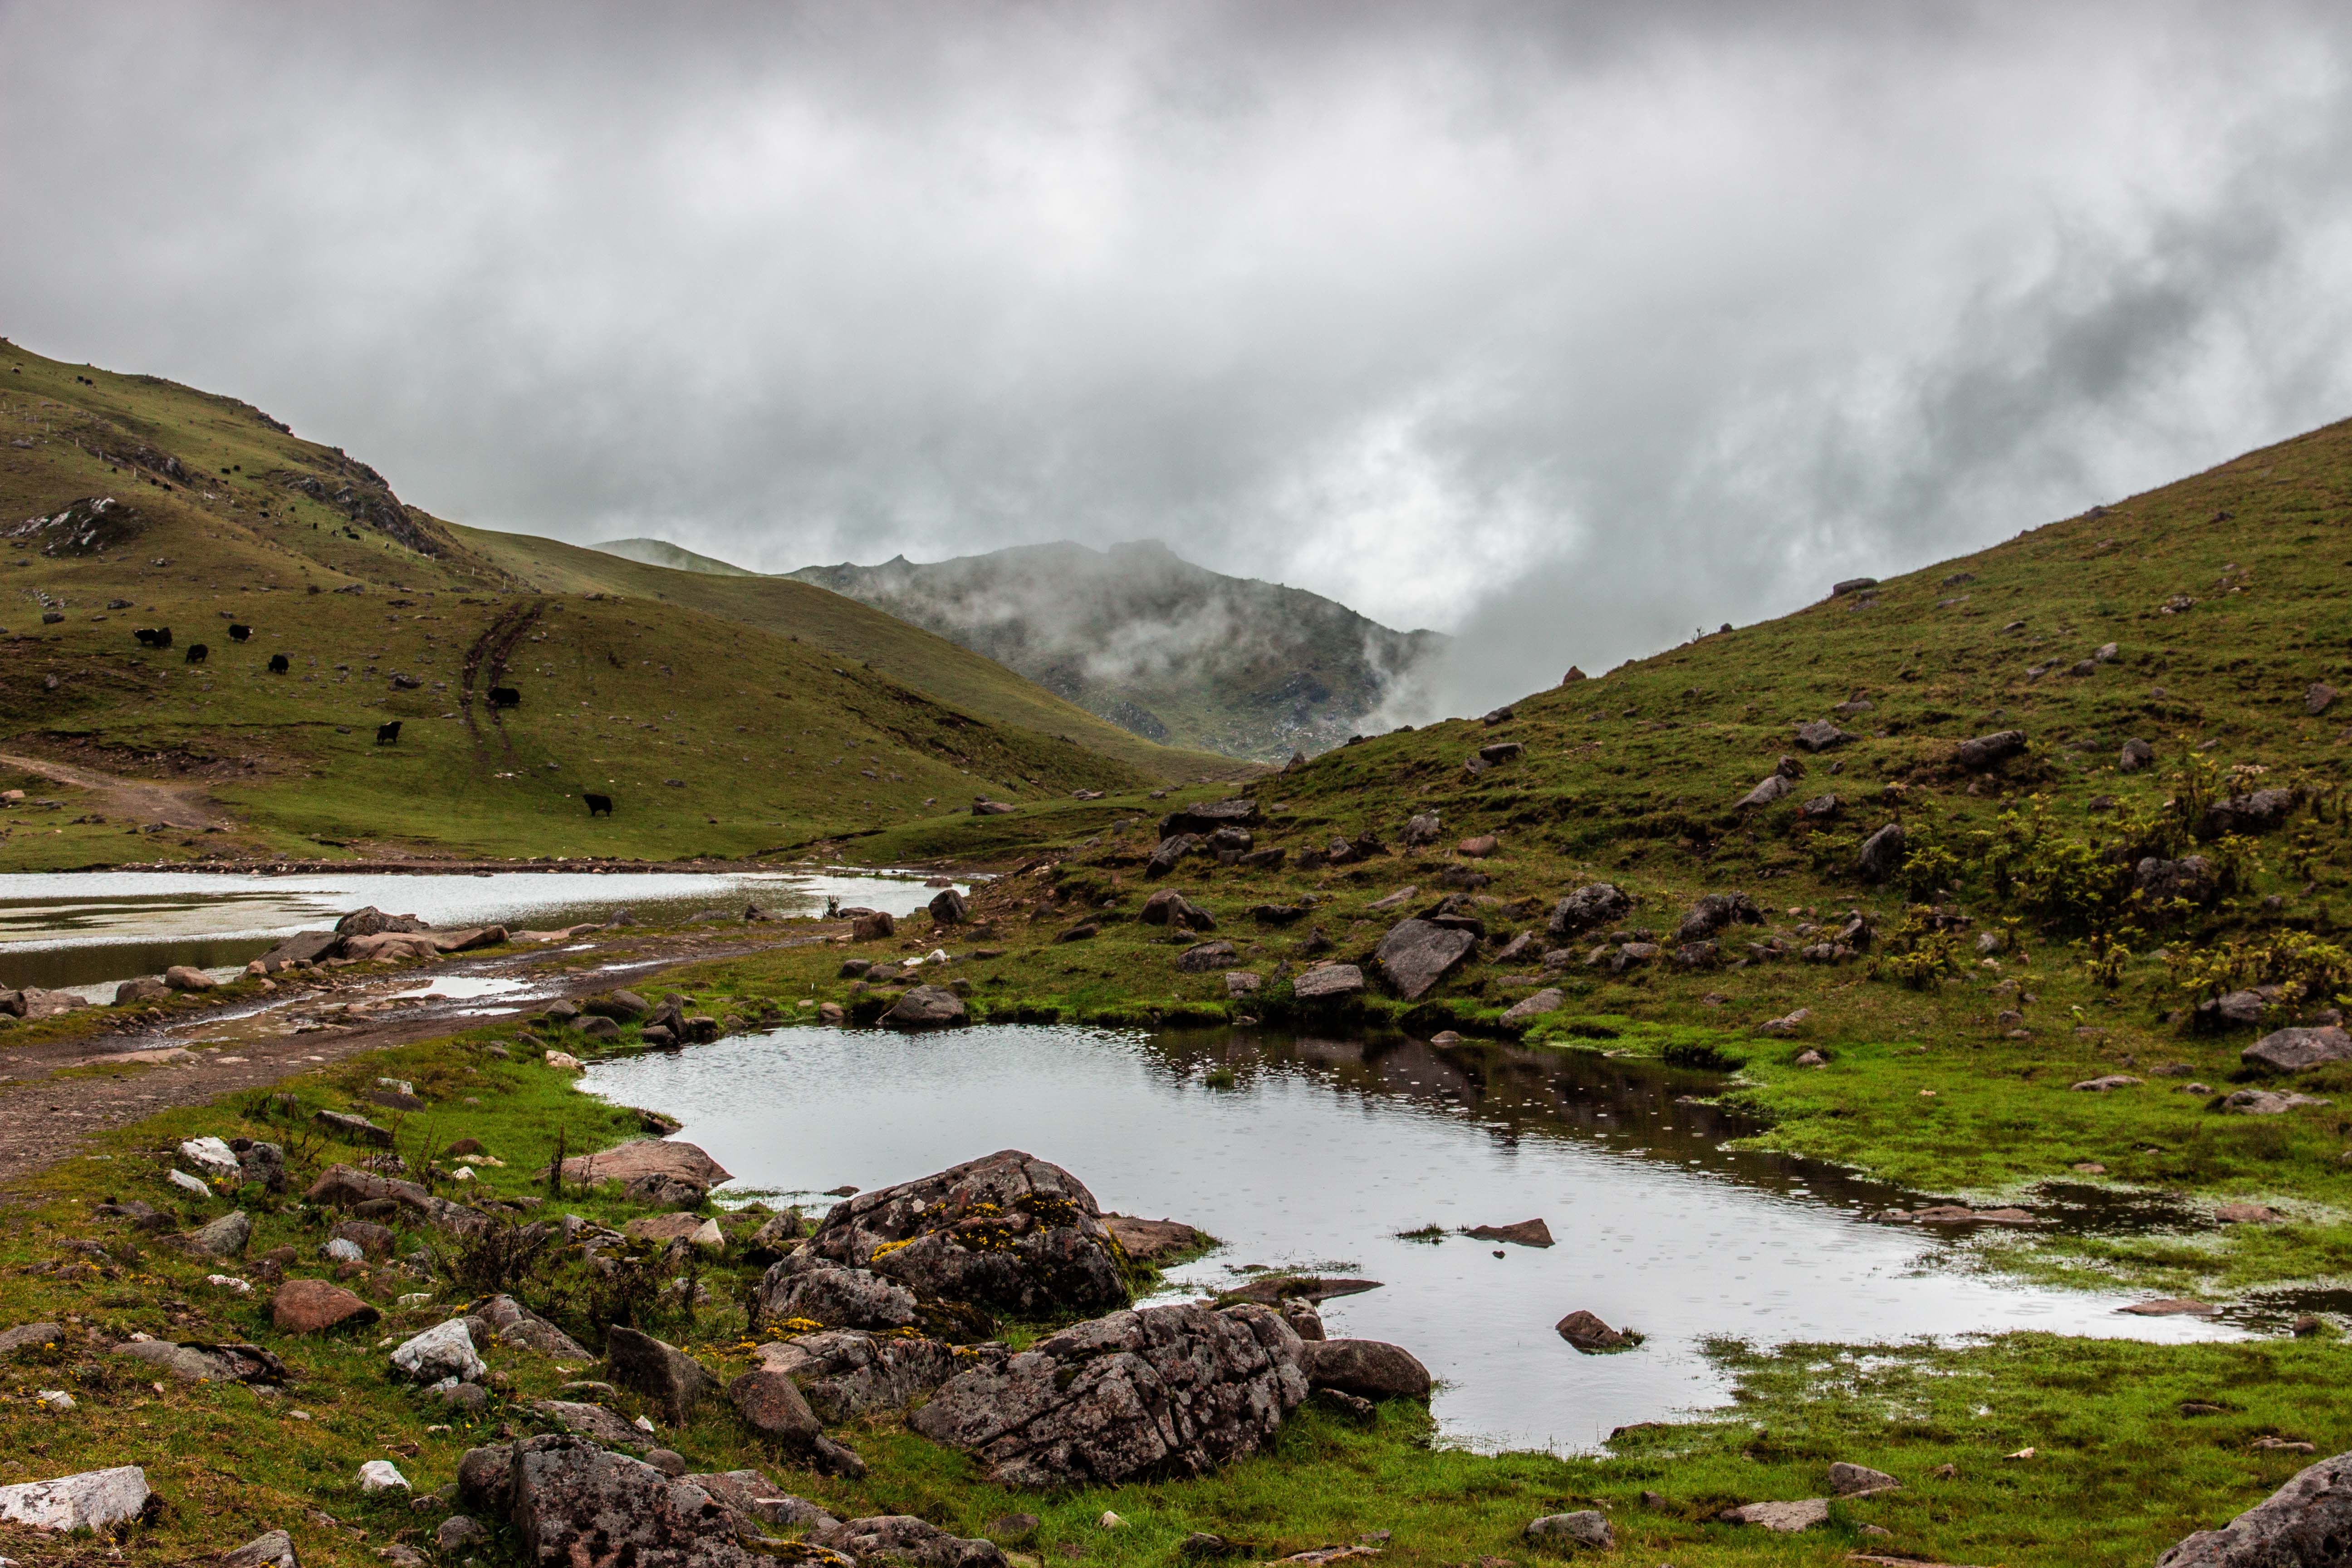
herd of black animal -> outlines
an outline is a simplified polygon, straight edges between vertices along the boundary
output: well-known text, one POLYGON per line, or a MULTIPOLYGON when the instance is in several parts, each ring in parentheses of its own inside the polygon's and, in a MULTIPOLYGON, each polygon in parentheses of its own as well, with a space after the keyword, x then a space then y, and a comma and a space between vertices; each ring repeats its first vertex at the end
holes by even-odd
MULTIPOLYGON (((139 644, 149 648, 168 649, 173 645, 173 633, 169 626, 135 629, 133 636, 139 644)), ((493 710, 518 708, 522 700, 518 689, 508 686, 491 686, 488 690, 488 704, 493 710)), ((375 741, 382 745, 397 745, 404 721, 395 720, 378 725, 375 741)), ((613 802, 609 796, 589 793, 583 796, 592 816, 613 814, 613 802)), ((210 651, 206 644, 188 644, 184 662, 195 664, 206 663, 210 651)), ((287 674, 291 669, 289 656, 278 652, 268 658, 267 668, 273 674, 287 674)), ((253 629, 249 625, 232 623, 227 629, 231 641, 241 644, 251 639, 253 629)))

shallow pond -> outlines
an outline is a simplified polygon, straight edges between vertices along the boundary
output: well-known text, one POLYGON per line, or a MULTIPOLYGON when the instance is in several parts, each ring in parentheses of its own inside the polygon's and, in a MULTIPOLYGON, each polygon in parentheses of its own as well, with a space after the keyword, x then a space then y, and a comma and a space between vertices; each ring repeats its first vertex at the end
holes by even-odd
POLYGON ((294 931, 329 926, 341 915, 372 904, 393 913, 414 913, 441 928, 492 923, 544 928, 603 920, 625 908, 642 921, 677 921, 712 908, 740 915, 747 902, 784 914, 821 913, 828 898, 902 914, 919 909, 935 894, 919 876, 835 875, 822 872, 677 873, 516 871, 486 874, 263 874, 107 872, 0 875, 0 986, 78 987, 158 972, 173 963, 215 970, 241 965, 294 931))
MULTIPOLYGON (((2244 1331, 2221 1322, 2117 1316, 2123 1298, 2011 1285, 1970 1270, 1964 1242, 1864 1218, 1908 1195, 1801 1162, 1720 1147, 1747 1130, 1717 1107, 1683 1102, 1710 1081, 1597 1057, 1481 1043, 1444 1050, 1400 1036, 1363 1040, 1218 1031, 1142 1033, 1008 1025, 919 1037, 803 1027, 598 1065, 587 1081, 595 1091, 684 1118, 683 1132, 735 1173, 733 1185, 824 1207, 826 1187, 880 1187, 1003 1148, 1022 1148, 1074 1171, 1107 1210, 1196 1224, 1227 1245, 1173 1276, 1172 1297, 1233 1285, 1249 1265, 1364 1275, 1383 1287, 1324 1303, 1330 1332, 1403 1343, 1444 1381, 1434 1408, 1452 1435, 1484 1447, 1591 1447, 1616 1426, 1717 1403, 1727 1389, 1699 1348, 1708 1337, 1858 1343, 2021 1329, 2186 1342, 2244 1331), (1648 1336, 1636 1351, 1581 1356, 1555 1334, 1554 1322, 1580 1307, 1648 1336), (1547 1250, 1496 1246, 1453 1233, 1435 1242, 1403 1239, 1406 1230, 1508 1224, 1542 1216, 1558 1242, 1547 1250)), ((2094 1229, 2145 1226, 2176 1218, 2160 1211, 2106 1205, 2087 1191, 2060 1223, 2094 1229)))

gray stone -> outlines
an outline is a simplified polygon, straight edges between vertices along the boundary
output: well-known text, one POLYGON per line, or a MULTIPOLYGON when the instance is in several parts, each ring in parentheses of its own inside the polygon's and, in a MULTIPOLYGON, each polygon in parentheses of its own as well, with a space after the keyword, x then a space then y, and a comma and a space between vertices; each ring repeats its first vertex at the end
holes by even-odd
POLYGON ((2207 810, 2202 823, 2206 834, 2258 834, 2278 826, 2292 813, 2299 799, 2297 792, 2288 787, 2267 788, 2214 802, 2207 810))
POLYGON ((2200 855, 2190 855, 2176 860, 2146 856, 2136 864, 2134 875, 2134 888, 2152 901, 2162 902, 2183 900, 2198 904, 2209 904, 2220 896, 2220 882, 2210 860, 2200 855))
POLYGON ((490 1538, 490 1531, 478 1521, 466 1514, 454 1514, 444 1520, 435 1530, 435 1544, 441 1552, 452 1555, 486 1545, 490 1538))
POLYGON ((2326 1026, 2311 1027, 2287 1027, 2273 1032, 2242 1051, 2242 1059, 2249 1065, 2283 1072, 2298 1072, 2320 1066, 2352 1058, 2352 1036, 2340 1026, 2326 1026))
MULTIPOLYGON (((1092 1194, 1071 1173, 1018 1150, 1006 1150, 915 1181, 856 1194, 833 1209, 803 1249, 808 1263, 869 1269, 922 1298, 1029 1318, 1104 1310, 1130 1299, 1115 1245, 1092 1194)), ((796 1270, 790 1257, 770 1272, 770 1283, 796 1270)))
POLYGON ((1559 1541, 1580 1546, 1604 1550, 1613 1546, 1613 1531, 1608 1518, 1599 1511, 1588 1510, 1541 1517, 1531 1522, 1524 1533, 1531 1540, 1547 1542, 1559 1541))
POLYGON ((1865 879, 1874 882, 1885 882, 1901 870, 1906 847, 1905 832, 1900 823, 1888 823, 1871 835, 1862 845, 1858 858, 1858 868, 1865 879))
POLYGON ((1146 864, 1143 874, 1146 879, 1157 879, 1171 873, 1184 857, 1200 849, 1203 841, 1199 836, 1189 833, 1181 833, 1160 842, 1146 864))
POLYGON ((152 1496, 142 1469, 131 1465, 0 1487, 0 1521, 53 1531, 100 1531, 141 1518, 152 1496))
POLYGON ((1759 807, 1769 805, 1792 793, 1796 787, 1787 777, 1776 773, 1766 777, 1736 804, 1738 808, 1759 807))
POLYGON ((953 1348, 940 1340, 880 1335, 856 1330, 835 1330, 763 1345, 756 1352, 765 1367, 793 1381, 818 1420, 835 1426, 872 1412, 901 1409, 914 1398, 938 1387, 961 1371, 953 1348))
POLYGON ((2315 681, 2305 689, 2305 711, 2314 717, 2322 714, 2335 702, 2339 694, 2338 689, 2325 681, 2315 681))
POLYGON ((1579 887, 1556 903, 1546 930, 1553 940, 1565 940, 1603 925, 1612 924, 1633 910, 1633 899, 1613 884, 1597 883, 1579 887))
POLYGON ((640 1460, 606 1451, 582 1436, 565 1435, 532 1437, 516 1445, 512 1464, 510 1516, 526 1562, 537 1568, 572 1568, 590 1563, 629 1563, 640 1568, 755 1568, 766 1561, 738 1542, 732 1513, 700 1487, 667 1476, 640 1460))
POLYGON ((1723 1521, 1758 1526, 1775 1532, 1794 1533, 1828 1521, 1830 1504, 1827 1499, 1809 1499, 1786 1501, 1768 1501, 1752 1503, 1727 1510, 1717 1516, 1723 1521))
POLYGON ((1433 1382, 1424 1365, 1402 1348, 1384 1342, 1351 1339, 1303 1342, 1298 1359, 1310 1388, 1335 1388, 1360 1397, 1376 1400, 1397 1398, 1427 1401, 1433 1382))
POLYGON ((2024 731, 2006 729, 1961 742, 1955 750, 1954 760, 1958 766, 1970 771, 1982 771, 2025 751, 2027 742, 2024 731))
POLYGON ((838 1522, 835 1516, 811 1501, 784 1492, 759 1470, 740 1469, 725 1472, 687 1474, 681 1479, 701 1489, 740 1519, 775 1528, 808 1530, 827 1527, 838 1522))
POLYGON ((1794 731, 1795 743, 1807 752, 1816 753, 1850 742, 1854 737, 1831 721, 1818 720, 1798 724, 1794 731))
POLYGON ((2184 1538, 2158 1557, 2156 1568, 2327 1568, 2346 1562, 2346 1542, 2352 1540, 2352 1454, 2341 1454, 2319 1461, 2298 1472, 2274 1492, 2218 1530, 2198 1531, 2184 1538))
POLYGON ((54 1321, 43 1321, 16 1326, 0 1331, 0 1358, 9 1357, 23 1350, 42 1348, 58 1342, 66 1332, 62 1324, 54 1321))
POLYGON ((1226 826, 1251 828, 1260 825, 1261 809, 1255 797, 1237 795, 1214 801, 1195 803, 1168 814, 1159 824, 1159 837, 1164 841, 1181 835, 1206 836, 1226 826))
POLYGON ((950 926, 963 923, 968 917, 969 906, 964 895, 954 888, 949 888, 937 894, 929 903, 928 908, 935 925, 950 926))
POLYGON ((1302 1342, 1273 1309, 1252 1304, 1215 1310, 1187 1304, 1124 1310, 1064 1330, 1000 1364, 978 1367, 949 1382, 908 1420, 919 1434, 974 1454, 998 1484, 1051 1487, 1203 1474, 1265 1446, 1308 1392, 1299 1361, 1302 1342))
POLYGON ((642 1449, 652 1444, 652 1436, 614 1412, 598 1405, 551 1399, 534 1402, 530 1407, 535 1415, 572 1433, 610 1447, 642 1449))
POLYGON ((1506 1010, 1500 1021, 1506 1028, 1524 1028, 1544 1015, 1556 1010, 1564 1005, 1565 994, 1558 988, 1546 987, 1525 998, 1506 1010))
POLYGON ((1414 816, 1408 820, 1402 834, 1402 842, 1407 847, 1422 847, 1437 843, 1443 836, 1442 816, 1435 812, 1425 812, 1414 816))
POLYGON ((1193 945, 1177 957, 1176 967, 1181 973, 1204 973, 1214 970, 1223 970, 1232 965, 1236 959, 1236 950, 1230 941, 1215 941, 1193 945))
POLYGON ((833 1327, 885 1330, 912 1327, 920 1318, 915 1295, 904 1287, 865 1269, 832 1266, 803 1249, 772 1265, 763 1279, 760 1298, 761 1316, 772 1320, 813 1322, 833 1327))
POLYGON ((922 1029, 952 1026, 967 1023, 968 1016, 964 1002, 955 993, 941 985, 928 984, 916 987, 905 994, 879 1020, 885 1026, 905 1029, 922 1029))
POLYGON ((1397 923, 1383 938, 1373 955, 1384 976, 1404 1000, 1416 1000, 1424 995, 1473 952, 1478 940, 1473 931, 1447 927, 1422 919, 1410 919, 1397 923))
POLYGON ((2119 752, 2117 764, 2120 771, 2127 773, 2138 771, 2154 763, 2155 754, 2152 746, 2144 740, 2134 738, 2126 740, 2119 752))
POLYGON ((718 1379, 698 1361, 670 1344, 633 1329, 612 1324, 606 1329, 607 1362, 614 1384, 642 1393, 658 1403, 673 1426, 685 1425, 698 1404, 720 1392, 718 1379))
POLYGON ((959 1538, 912 1515, 889 1515, 842 1521, 813 1531, 806 1538, 811 1543, 846 1554, 861 1564, 870 1560, 914 1564, 916 1568, 1006 1568, 1007 1561, 1002 1550, 988 1540, 959 1538))
POLYGON ((1361 994, 1367 984, 1360 970, 1357 965, 1335 963, 1320 964, 1303 973, 1293 983, 1294 998, 1303 1002, 1333 1001, 1361 994))
POLYGON ((1856 1497, 1897 1489, 1900 1484, 1892 1475, 1870 1468, 1845 1462, 1833 1462, 1830 1468, 1829 1477, 1832 1492, 1837 1497, 1856 1497))
POLYGON ((2272 1115, 2284 1114, 2300 1108, 2330 1105, 2330 1100, 2294 1093, 2284 1093, 2248 1089, 2233 1092, 2223 1100, 2222 1109, 2227 1111, 2249 1115, 2272 1115))
POLYGON ((432 1383, 451 1375, 467 1382, 479 1382, 488 1369, 474 1349, 467 1319, 457 1318, 443 1321, 412 1337, 391 1352, 390 1363, 394 1371, 415 1382, 432 1383))
POLYGON ((363 1116, 320 1110, 313 1112, 312 1121, 346 1142, 386 1148, 393 1145, 393 1136, 389 1130, 377 1126, 363 1116))
POLYGON ((785 1372, 772 1365, 760 1365, 740 1375, 728 1385, 728 1398, 744 1421, 762 1435, 795 1449, 812 1445, 822 1433, 821 1424, 800 1388, 785 1372))
POLYGON ((145 976, 124 981, 118 984, 113 1000, 115 1005, 125 1005, 150 1003, 161 1000, 171 994, 171 989, 160 977, 145 976))
POLYGON ((238 1210, 214 1220, 184 1237, 183 1243, 190 1251, 222 1259, 233 1259, 242 1256, 252 1236, 253 1224, 244 1211, 238 1210))
POLYGON ((470 1315, 487 1324, 502 1342, 520 1345, 559 1361, 586 1362, 593 1359, 592 1352, 547 1321, 530 1311, 509 1295, 500 1294, 473 1310, 470 1315))
POLYGON ((273 1530, 220 1557, 214 1568, 299 1568, 299 1558, 291 1537, 283 1530, 273 1530))

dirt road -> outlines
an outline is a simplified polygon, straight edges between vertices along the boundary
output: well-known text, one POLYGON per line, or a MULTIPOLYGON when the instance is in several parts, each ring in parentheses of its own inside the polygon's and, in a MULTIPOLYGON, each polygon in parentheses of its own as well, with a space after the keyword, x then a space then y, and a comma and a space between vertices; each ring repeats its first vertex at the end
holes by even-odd
POLYGON ((204 799, 201 784, 173 784, 128 778, 27 754, 0 752, 0 764, 92 792, 93 804, 102 815, 146 823, 163 823, 182 830, 199 831, 210 827, 233 828, 239 825, 204 799))

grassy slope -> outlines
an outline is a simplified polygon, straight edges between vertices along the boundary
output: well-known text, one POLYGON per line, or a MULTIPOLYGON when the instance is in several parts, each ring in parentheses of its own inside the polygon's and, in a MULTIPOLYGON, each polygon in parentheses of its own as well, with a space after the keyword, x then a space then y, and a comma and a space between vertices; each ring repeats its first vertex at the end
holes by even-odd
POLYGON ((468 546, 542 591, 573 594, 599 591, 661 600, 749 626, 805 639, 908 683, 966 712, 1074 742, 1144 774, 1164 779, 1238 778, 1254 770, 1234 758, 1157 745, 1098 718, 978 654, 845 596, 790 578, 675 571, 541 538, 461 527, 454 531, 468 546))
MULTIPOLYGON (((1533 1031, 1572 1047, 1568 1023, 1590 1016, 1638 1021, 1618 1049, 1709 1051, 1745 1066, 1738 1093, 1774 1122, 1769 1140, 1939 1192, 2016 1193, 2095 1162, 2116 1181, 2273 1202, 2291 1224, 2033 1247, 2019 1267, 2126 1272, 2155 1285, 2220 1289, 2352 1269, 2352 1120, 2330 1106, 2271 1119, 2222 1114, 2188 1082, 2234 1089, 2247 1035, 2197 1036, 2180 1019, 2211 987, 2188 970, 2197 957, 2305 939, 2341 951, 2352 855, 2342 785, 2352 711, 2305 712, 2305 688, 2323 679, 2351 690, 2352 426, 2338 425, 1962 560, 1888 583, 1867 608, 1840 599, 1529 698, 1495 729, 1458 721, 1363 742, 1254 787, 1272 815, 1258 841, 1297 848, 1370 828, 1393 847, 1410 814, 1442 813, 1442 845, 1338 870, 1270 874, 1188 861, 1171 882, 1213 910, 1249 969, 1305 962, 1310 927, 1328 930, 1339 958, 1364 963, 1396 914, 1368 906, 1408 882, 1433 898, 1459 837, 1499 835, 1486 913, 1495 934, 1536 930, 1561 891, 1589 879, 1614 879, 1640 900, 1626 925, 1671 934, 1697 894, 1746 889, 1784 934, 1859 907, 1902 946, 1909 894, 1855 876, 1857 841, 1890 819, 1963 864, 1937 877, 1971 920, 1924 989, 1901 984, 1888 952, 1835 965, 1785 960, 1708 971, 1561 969, 1473 963, 1438 988, 1419 1026, 1494 1027, 1503 1008, 1547 983, 1563 987, 1565 1005, 1533 1031), (2245 887, 2212 910, 2171 921, 2132 910, 2078 921, 2035 908, 2021 878, 2068 863, 2065 846, 2103 852, 2206 773, 2242 764, 2312 790, 2315 805, 2248 847, 2245 887), (1874 706, 1843 721, 1860 739, 1812 759, 1795 795, 1756 813, 1732 806, 1791 746, 1792 727, 1856 696, 1874 706), (1981 778, 1949 765, 1955 741, 2010 725, 2029 733, 2031 754, 1981 778), (1253 924, 1248 906, 1321 898, 1315 920, 1283 929, 1253 924), (1519 741, 1528 752, 1474 779, 1461 764, 1479 744, 1519 741), (1753 1026, 1802 1006, 1813 1015, 1796 1038, 1767 1040, 1753 1026), (1999 882, 1980 850, 2039 832, 1999 882), (2018 949, 1985 964, 1972 945, 1982 931, 2013 931, 2018 949), (2126 774, 2116 759, 2132 736, 2156 746, 2156 766, 2126 774), (1809 826, 1799 802, 1832 791, 1845 804, 1834 821, 1809 826), (2147 1080, 2109 1094, 2073 1092, 2071 1084, 2114 1072, 2147 1080), (2105 978, 2092 972, 2095 928, 2123 950, 2105 978), (2063 672, 2111 640, 2119 655, 2085 678, 2063 672), (1807 1047, 1829 1053, 1826 1068, 1793 1065, 1807 1047), (2157 609, 2181 594, 2200 601, 2180 615, 2157 609), (1996 1016, 2021 1009, 2025 1038, 1996 1016)), ((982 1009, 1131 1019, 1278 1010, 1284 988, 1228 1004, 1218 974, 1178 974, 1165 931, 1134 923, 1157 804, 1136 795, 969 824, 919 824, 862 843, 877 859, 975 854, 1055 863, 982 899, 1012 955, 989 968, 974 997, 982 1009), (1105 922, 1091 942, 1051 942, 1082 917, 1105 922)), ((2293 1087, 2352 1106, 2352 1069, 2324 1068, 2293 1087)), ((811 964, 804 979, 818 994, 855 999, 811 964)), ((1728 957, 1765 929, 1725 932, 1728 957)))
POLYGON ((438 521, 410 510, 400 525, 443 552, 431 557, 318 500, 290 491, 277 475, 320 475, 341 484, 354 468, 341 455, 287 436, 247 406, 173 384, 63 365, 9 346, 0 360, 0 530, 17 531, 0 555, 1 743, 130 774, 201 779, 246 826, 225 837, 138 836, 131 823, 12 818, 0 865, 26 868, 217 852, 319 854, 321 838, 498 855, 738 855, 958 809, 976 793, 1031 800, 1082 788, 1130 788, 1204 764, 1100 726, 1120 752, 1111 757, 995 716, 1027 707, 1049 721, 1077 712, 1007 673, 961 670, 979 662, 950 644, 812 588, 786 587, 822 605, 831 633, 868 622, 899 674, 850 661, 827 639, 744 624, 655 598, 663 582, 708 580, 613 560, 640 596, 533 591, 438 521), (93 495, 117 498, 103 536, 80 550, 23 524, 93 495), (976 714, 902 677, 930 662, 961 671, 949 684, 992 698, 976 714), (494 681, 519 686, 525 705, 494 723, 479 700, 494 681), (622 802, 614 817, 590 822, 579 797, 593 789, 622 802), (131 630, 173 626, 172 651, 140 650, 131 630), (374 745, 374 726, 395 717, 405 726, 397 748, 374 745), (228 641, 232 619, 257 628, 248 644, 228 641), (294 668, 271 677, 263 665, 281 651, 294 668), (213 650, 205 665, 184 662, 195 641, 213 650), (392 688, 395 672, 422 682, 415 691, 392 688))

